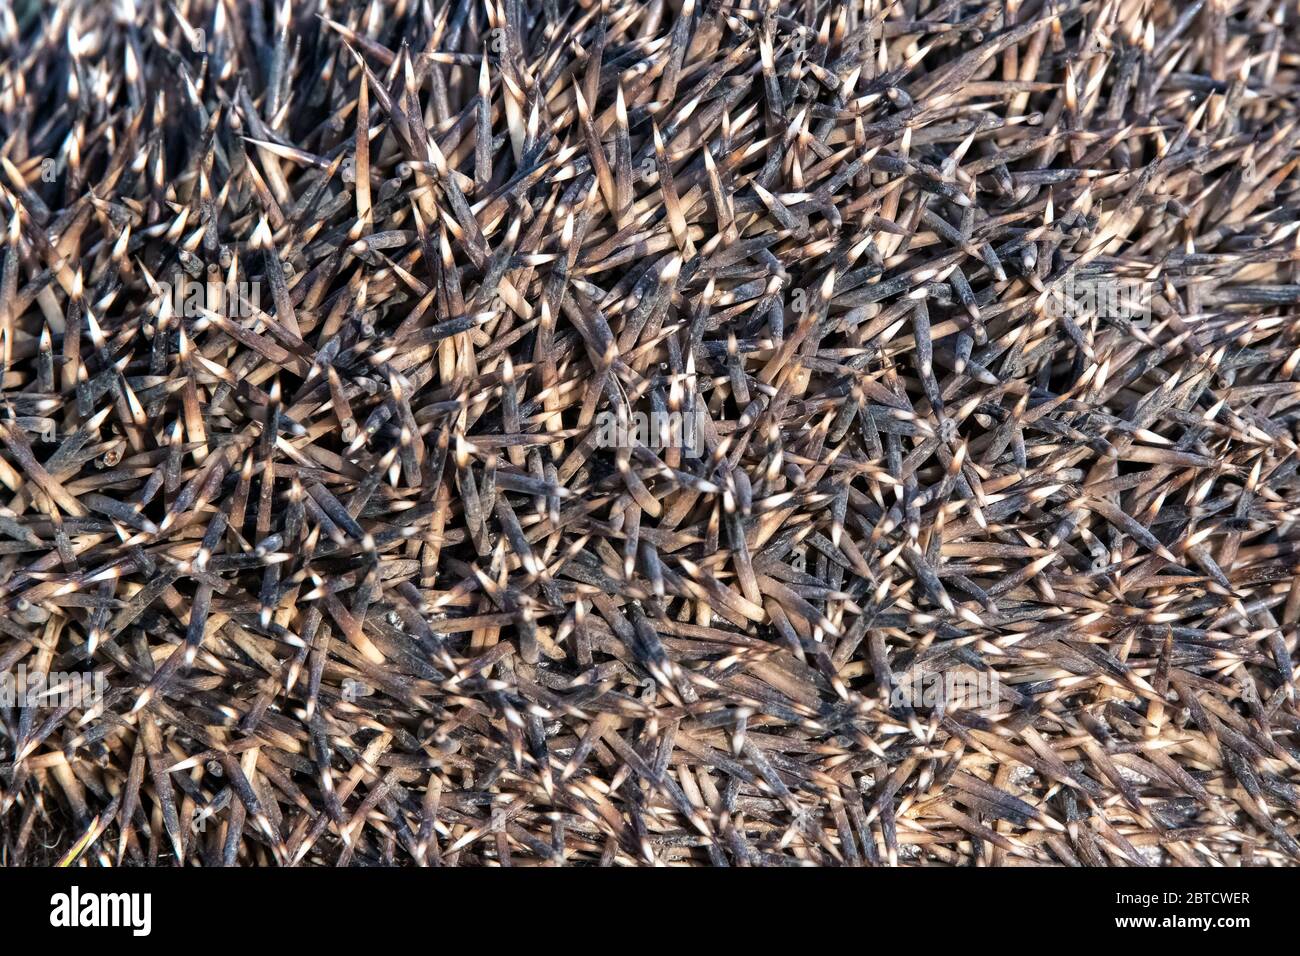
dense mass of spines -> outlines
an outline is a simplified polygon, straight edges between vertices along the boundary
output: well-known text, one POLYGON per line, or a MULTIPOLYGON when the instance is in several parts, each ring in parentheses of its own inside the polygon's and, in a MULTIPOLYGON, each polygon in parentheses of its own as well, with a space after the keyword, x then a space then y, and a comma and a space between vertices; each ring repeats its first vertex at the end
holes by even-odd
POLYGON ((0 674, 102 673, 105 695, 60 706, 0 706, 0 862, 231 864, 1284 864, 1300 858, 1296 386, 1300 354, 1295 11, 1282 2, 1221 0, 797 0, 392 0, 21 0, 0 6, 0 485, 0 674), (1140 287, 1148 314, 1061 306, 1061 291, 1111 282, 1140 287), (960 670, 994 697, 921 695, 960 670))

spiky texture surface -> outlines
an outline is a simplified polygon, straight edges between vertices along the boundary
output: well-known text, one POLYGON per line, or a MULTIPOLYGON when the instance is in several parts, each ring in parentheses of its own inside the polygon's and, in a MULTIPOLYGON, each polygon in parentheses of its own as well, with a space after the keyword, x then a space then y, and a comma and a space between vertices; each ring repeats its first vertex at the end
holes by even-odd
POLYGON ((0 6, 1 417, 0 674, 102 674, 104 694, 0 710, 0 828, 3 862, 559 864, 1283 864, 1297 860, 1297 553, 1296 11, 1282 2, 1114 0, 1075 2, 670 2, 58 0, 0 6), (1076 295, 1121 284, 1150 315, 1076 295))

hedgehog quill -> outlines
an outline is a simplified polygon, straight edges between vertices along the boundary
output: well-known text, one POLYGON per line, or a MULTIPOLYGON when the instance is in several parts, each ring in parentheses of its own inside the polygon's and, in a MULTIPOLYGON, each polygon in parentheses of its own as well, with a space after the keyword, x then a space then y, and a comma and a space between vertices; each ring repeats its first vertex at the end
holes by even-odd
POLYGON ((1300 716, 1296 695, 1300 583, 1300 176, 1295 9, 1282 3, 1139 0, 650 0, 277 0, 20 0, 0 8, 0 863, 170 866, 899 866, 1280 866, 1300 863, 1300 716))

